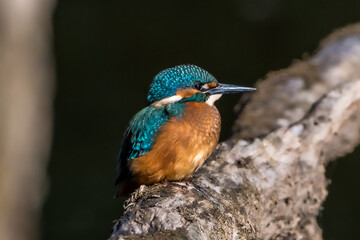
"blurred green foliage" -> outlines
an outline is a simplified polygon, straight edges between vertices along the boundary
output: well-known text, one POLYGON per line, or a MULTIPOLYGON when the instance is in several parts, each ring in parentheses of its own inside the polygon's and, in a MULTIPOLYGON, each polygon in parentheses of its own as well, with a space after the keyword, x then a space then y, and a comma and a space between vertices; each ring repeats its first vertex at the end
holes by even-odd
MULTIPOLYGON (((287 67, 295 59, 302 58, 303 53, 314 51, 320 40, 337 28, 360 20, 360 0, 320 0, 316 1, 270 0, 179 1, 142 0, 128 1, 102 0, 59 0, 53 17, 54 37, 54 49, 57 83, 55 106, 55 131, 49 171, 50 181, 48 197, 44 207, 42 222, 42 238, 47 240, 68 239, 106 239, 109 235, 113 220, 121 216, 122 202, 112 198, 115 192, 113 185, 116 158, 123 134, 131 117, 146 104, 146 94, 153 76, 165 68, 184 63, 196 64, 206 69, 222 82, 252 85, 270 71, 287 67)), ((360 234, 357 224, 360 217, 359 199, 360 161, 355 161, 360 155, 359 151, 333 164, 331 170, 334 180, 330 188, 330 194, 319 220, 324 229, 325 240, 346 239, 356 239, 360 234)), ((234 120, 233 107, 239 96, 225 96, 217 104, 223 117, 222 139, 228 137, 234 120)))

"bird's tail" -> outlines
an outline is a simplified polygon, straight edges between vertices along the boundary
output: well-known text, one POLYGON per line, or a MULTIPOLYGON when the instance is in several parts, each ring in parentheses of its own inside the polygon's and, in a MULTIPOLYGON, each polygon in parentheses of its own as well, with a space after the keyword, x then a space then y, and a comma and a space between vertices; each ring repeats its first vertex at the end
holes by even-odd
POLYGON ((117 192, 114 197, 115 198, 123 197, 127 197, 139 187, 140 186, 129 178, 128 179, 124 179, 126 180, 119 182, 118 181, 116 185, 119 187, 117 192))

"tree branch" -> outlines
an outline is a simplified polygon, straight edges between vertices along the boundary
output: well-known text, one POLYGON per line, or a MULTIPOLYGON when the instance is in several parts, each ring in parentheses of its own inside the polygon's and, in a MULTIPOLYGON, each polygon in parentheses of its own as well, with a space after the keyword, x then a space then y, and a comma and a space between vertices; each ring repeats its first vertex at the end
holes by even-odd
POLYGON ((141 186, 126 203, 124 216, 115 223, 110 239, 139 239, 140 235, 144 239, 310 239, 322 239, 321 232, 316 220, 319 209, 327 194, 326 187, 328 182, 325 176, 325 167, 328 162, 353 150, 360 140, 360 23, 343 29, 333 34, 324 41, 316 54, 307 60, 297 62, 287 69, 269 74, 266 80, 257 83, 258 93, 244 97, 237 106, 239 116, 234 127, 234 134, 232 138, 218 145, 216 150, 201 169, 187 182, 153 184, 152 186, 141 186))

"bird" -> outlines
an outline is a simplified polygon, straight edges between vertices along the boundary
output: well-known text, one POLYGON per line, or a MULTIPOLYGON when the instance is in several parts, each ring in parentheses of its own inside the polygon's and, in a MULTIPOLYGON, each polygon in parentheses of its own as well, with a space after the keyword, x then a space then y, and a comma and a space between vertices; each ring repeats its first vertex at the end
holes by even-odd
POLYGON ((179 181, 188 179, 196 171, 200 168, 213 151, 219 140, 221 125, 221 118, 219 112, 213 103, 225 94, 248 92, 256 90, 255 88, 219 83, 213 75, 198 66, 188 64, 175 66, 162 71, 155 76, 151 84, 147 97, 148 105, 136 114, 130 122, 124 136, 117 163, 117 170, 118 174, 115 182, 115 186, 123 182, 134 186, 147 185, 164 181, 179 181))

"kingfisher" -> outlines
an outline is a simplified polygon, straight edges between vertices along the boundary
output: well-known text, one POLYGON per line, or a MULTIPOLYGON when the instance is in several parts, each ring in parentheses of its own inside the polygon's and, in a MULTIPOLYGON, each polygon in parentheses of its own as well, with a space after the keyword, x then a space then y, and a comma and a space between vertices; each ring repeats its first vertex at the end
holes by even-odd
POLYGON ((179 65, 174 67, 163 70, 154 77, 147 97, 148 105, 136 114, 130 122, 129 126, 125 133, 118 160, 118 175, 115 182, 117 186, 120 182, 130 181, 138 186, 151 184, 164 181, 178 181, 187 179, 199 168, 210 155, 218 142, 221 128, 221 118, 218 110, 213 103, 224 94, 247 92, 256 90, 255 88, 219 83, 209 72, 195 65, 179 65))

